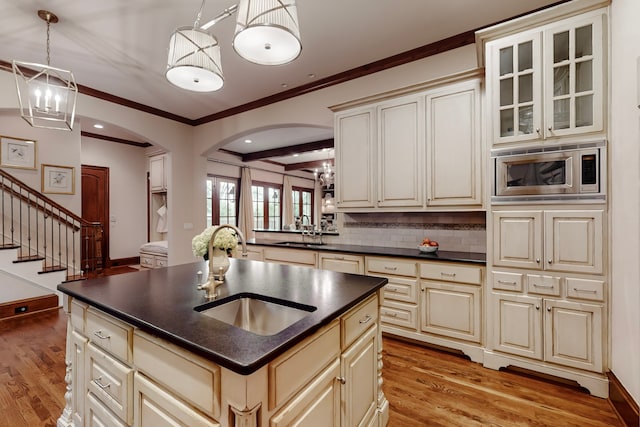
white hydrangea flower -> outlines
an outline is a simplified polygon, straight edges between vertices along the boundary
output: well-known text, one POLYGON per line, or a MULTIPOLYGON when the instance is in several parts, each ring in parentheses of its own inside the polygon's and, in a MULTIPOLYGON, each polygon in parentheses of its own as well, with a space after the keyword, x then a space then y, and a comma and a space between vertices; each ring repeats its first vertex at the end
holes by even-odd
MULTIPOLYGON (((192 250, 195 257, 202 257, 207 253, 209 241, 215 230, 220 226, 215 225, 206 228, 203 232, 196 236, 192 240, 192 250)), ((217 234, 214 243, 214 247, 227 251, 232 251, 238 246, 238 239, 235 233, 232 229, 225 227, 220 230, 217 234)))

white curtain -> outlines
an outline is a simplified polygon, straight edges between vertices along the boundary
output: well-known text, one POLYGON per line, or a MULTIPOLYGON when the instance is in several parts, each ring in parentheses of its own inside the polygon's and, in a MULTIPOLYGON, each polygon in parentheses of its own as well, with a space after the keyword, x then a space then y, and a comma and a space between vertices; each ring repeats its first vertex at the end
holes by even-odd
POLYGON ((293 206, 293 201, 291 179, 288 175, 284 175, 283 182, 283 194, 282 198, 283 204, 282 210, 283 214, 283 225, 290 225, 294 223, 293 206))
POLYGON ((255 237, 253 232, 254 226, 254 219, 252 199, 252 192, 251 188, 252 186, 251 173, 249 167, 243 167, 241 173, 241 183, 239 209, 239 222, 238 227, 242 232, 246 239, 252 239, 255 237))

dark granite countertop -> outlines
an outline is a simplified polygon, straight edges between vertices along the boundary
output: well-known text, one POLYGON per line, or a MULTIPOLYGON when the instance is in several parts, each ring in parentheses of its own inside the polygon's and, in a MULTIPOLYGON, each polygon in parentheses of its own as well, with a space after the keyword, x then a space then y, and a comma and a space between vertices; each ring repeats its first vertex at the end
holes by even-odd
POLYGON ((375 246, 346 245, 340 244, 329 244, 319 245, 311 244, 305 245, 301 243, 293 242, 287 244, 283 244, 283 240, 251 239, 246 243, 255 245, 312 250, 358 254, 410 258, 416 258, 424 260, 450 261, 482 264, 486 264, 486 253, 446 251, 440 250, 433 253, 426 253, 420 252, 418 248, 413 249, 375 246))
POLYGON ((105 312, 142 330, 165 339, 240 374, 247 375, 253 372, 365 299, 387 283, 387 279, 340 273, 240 259, 232 259, 224 284, 219 287, 219 300, 239 294, 255 294, 281 300, 317 307, 312 313, 275 335, 261 336, 227 324, 195 311, 194 307, 205 304, 204 292, 196 289, 196 271, 208 272, 205 261, 60 284, 58 290, 105 312))

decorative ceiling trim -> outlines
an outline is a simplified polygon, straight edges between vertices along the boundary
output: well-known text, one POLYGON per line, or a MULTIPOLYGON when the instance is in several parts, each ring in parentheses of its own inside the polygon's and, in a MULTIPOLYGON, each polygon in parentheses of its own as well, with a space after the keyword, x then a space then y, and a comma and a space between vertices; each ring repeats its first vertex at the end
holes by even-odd
POLYGON ((89 132, 85 131, 81 131, 81 136, 86 137, 108 141, 113 142, 134 146, 142 148, 146 148, 152 146, 152 144, 145 142, 140 142, 128 140, 120 138, 103 135, 89 132))
POLYGON ((266 159, 266 158, 281 157, 306 152, 325 149, 326 148, 334 148, 334 138, 306 143, 272 149, 254 152, 245 154, 241 154, 242 161, 247 162, 266 159))

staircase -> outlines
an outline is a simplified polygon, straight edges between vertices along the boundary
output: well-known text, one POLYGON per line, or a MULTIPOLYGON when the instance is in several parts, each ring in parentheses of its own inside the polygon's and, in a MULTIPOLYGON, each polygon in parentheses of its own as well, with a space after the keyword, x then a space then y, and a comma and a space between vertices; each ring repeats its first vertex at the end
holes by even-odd
POLYGON ((62 296, 57 290, 57 285, 65 281, 85 279, 91 275, 98 275, 102 269, 102 224, 86 221, 41 193, 25 184, 5 171, 0 170, 0 319, 46 309, 53 303, 56 307, 62 304, 62 296))

